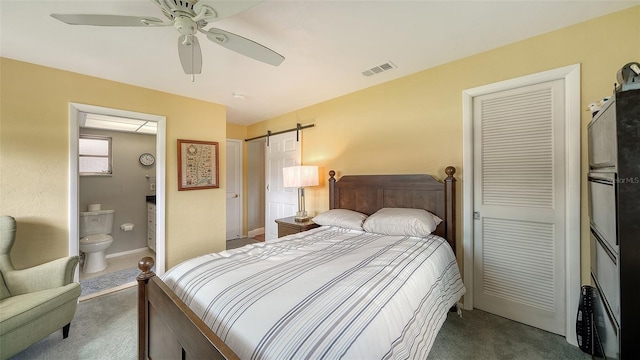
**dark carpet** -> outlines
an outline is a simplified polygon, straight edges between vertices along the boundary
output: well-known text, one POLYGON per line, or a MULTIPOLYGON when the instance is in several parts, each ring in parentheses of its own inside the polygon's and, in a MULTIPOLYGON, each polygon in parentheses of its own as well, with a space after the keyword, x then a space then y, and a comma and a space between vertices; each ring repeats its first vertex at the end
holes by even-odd
POLYGON ((520 323, 476 309, 471 311, 463 311, 463 318, 451 311, 449 315, 437 337, 428 359, 447 360, 471 359, 478 360, 520 360, 546 359, 553 360, 590 359, 591 357, 576 347, 569 344, 564 337, 520 323))

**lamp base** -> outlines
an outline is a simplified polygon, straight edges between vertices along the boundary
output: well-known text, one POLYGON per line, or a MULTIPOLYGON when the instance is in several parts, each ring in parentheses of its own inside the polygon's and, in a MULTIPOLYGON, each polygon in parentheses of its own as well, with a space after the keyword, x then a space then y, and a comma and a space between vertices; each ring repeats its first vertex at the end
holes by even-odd
POLYGON ((299 222, 305 222, 309 220, 310 218, 307 214, 307 212, 305 211, 298 211, 294 217, 294 221, 299 222))

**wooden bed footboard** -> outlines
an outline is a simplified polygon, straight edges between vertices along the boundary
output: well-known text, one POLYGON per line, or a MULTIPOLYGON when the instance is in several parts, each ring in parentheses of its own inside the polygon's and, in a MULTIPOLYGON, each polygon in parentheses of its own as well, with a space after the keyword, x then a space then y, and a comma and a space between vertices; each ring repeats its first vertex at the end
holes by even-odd
POLYGON ((139 261, 138 266, 142 273, 137 277, 138 287, 138 356, 139 360, 148 359, 239 359, 239 357, 169 288, 151 271, 155 261, 150 257, 145 257, 139 261))

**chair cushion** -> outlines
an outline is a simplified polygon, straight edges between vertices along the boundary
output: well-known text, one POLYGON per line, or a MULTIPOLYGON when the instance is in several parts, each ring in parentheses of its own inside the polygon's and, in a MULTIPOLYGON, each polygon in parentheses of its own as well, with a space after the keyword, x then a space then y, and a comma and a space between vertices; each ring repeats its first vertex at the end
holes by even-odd
POLYGON ((12 330, 32 321, 70 301, 76 301, 81 292, 79 283, 72 283, 65 286, 10 297, 0 300, 0 336, 12 330))

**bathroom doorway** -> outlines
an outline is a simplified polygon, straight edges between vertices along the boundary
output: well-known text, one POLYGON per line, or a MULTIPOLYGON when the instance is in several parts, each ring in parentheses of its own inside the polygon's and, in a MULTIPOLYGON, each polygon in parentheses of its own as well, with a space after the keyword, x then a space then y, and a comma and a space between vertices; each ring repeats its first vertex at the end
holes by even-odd
POLYGON ((164 273, 165 246, 164 242, 165 184, 164 174, 165 164, 165 118, 160 116, 80 104, 70 103, 70 110, 70 221, 69 254, 82 256, 79 243, 80 235, 79 214, 98 208, 115 210, 112 231, 113 242, 105 252, 107 266, 104 270, 84 273, 79 266, 75 278, 83 284, 82 300, 135 285, 136 265, 140 258, 151 255, 156 261, 155 271, 159 274, 164 273), (111 145, 109 157, 113 163, 107 175, 80 176, 78 167, 79 143, 81 137, 109 138, 111 145), (155 160, 150 164, 142 158, 155 160), (151 224, 155 224, 153 232, 149 229, 151 224), (150 233, 155 241, 151 244, 150 233))

